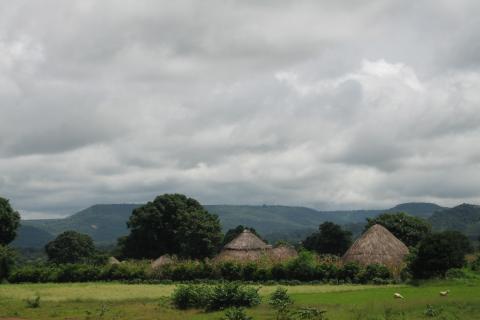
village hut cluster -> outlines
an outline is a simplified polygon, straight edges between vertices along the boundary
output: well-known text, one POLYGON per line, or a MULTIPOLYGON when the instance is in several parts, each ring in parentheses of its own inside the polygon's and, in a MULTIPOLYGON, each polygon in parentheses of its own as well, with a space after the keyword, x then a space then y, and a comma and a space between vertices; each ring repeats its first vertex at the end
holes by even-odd
MULTIPOLYGON (((404 264, 404 258, 409 252, 408 247, 383 226, 376 224, 367 230, 362 236, 358 238, 342 257, 342 263, 356 262, 362 265, 377 264, 382 264, 393 270, 398 270, 402 268, 404 264)), ((212 261, 219 262, 227 261, 246 262, 262 261, 279 262, 283 262, 294 258, 298 256, 297 252, 293 247, 286 245, 281 245, 274 247, 266 243, 256 235, 246 228, 245 230, 230 242, 225 245, 221 251, 212 261)), ((172 263, 177 259, 168 255, 164 255, 152 262, 152 268, 157 268, 163 265, 172 263)))

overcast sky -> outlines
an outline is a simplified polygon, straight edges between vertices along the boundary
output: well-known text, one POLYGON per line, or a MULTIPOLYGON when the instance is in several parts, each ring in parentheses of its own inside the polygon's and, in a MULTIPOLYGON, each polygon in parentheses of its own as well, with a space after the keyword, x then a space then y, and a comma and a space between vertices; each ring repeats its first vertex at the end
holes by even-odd
POLYGON ((427 201, 447 205, 480 202, 480 4, 479 0, 386 1, 308 1, 254 0, 182 1, 17 0, 0 2, 0 196, 8 198, 24 218, 51 217, 69 214, 96 203, 141 203, 163 193, 182 192, 207 204, 270 204, 303 205, 321 209, 382 208, 408 201, 427 201))

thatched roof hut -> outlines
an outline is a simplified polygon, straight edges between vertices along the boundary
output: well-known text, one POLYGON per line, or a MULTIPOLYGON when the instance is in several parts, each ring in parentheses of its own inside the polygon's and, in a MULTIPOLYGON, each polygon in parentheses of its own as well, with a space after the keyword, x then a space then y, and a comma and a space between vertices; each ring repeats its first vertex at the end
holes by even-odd
POLYGON ((297 257, 298 257, 298 252, 291 246, 283 244, 281 244, 272 249, 270 253, 270 257, 272 261, 277 262, 293 259, 297 257))
POLYGON ((366 265, 375 263, 384 265, 391 268, 397 268, 402 266, 404 257, 409 253, 408 247, 383 226, 376 224, 370 228, 359 238, 353 244, 344 255, 342 259, 344 263, 353 262, 357 262, 363 265, 366 265))
POLYGON ((268 252, 272 249, 271 245, 267 244, 249 230, 245 228, 245 230, 229 243, 225 245, 223 249, 220 253, 214 260, 219 261, 234 260, 239 261, 254 261, 259 260, 263 258, 268 258, 268 252))
POLYGON ((111 256, 110 258, 109 256, 107 263, 110 265, 120 264, 120 261, 113 256, 111 256))
POLYGON ((157 260, 152 261, 151 265, 152 269, 154 269, 162 266, 168 264, 173 263, 175 259, 175 257, 173 257, 167 254, 165 254, 156 259, 157 260))

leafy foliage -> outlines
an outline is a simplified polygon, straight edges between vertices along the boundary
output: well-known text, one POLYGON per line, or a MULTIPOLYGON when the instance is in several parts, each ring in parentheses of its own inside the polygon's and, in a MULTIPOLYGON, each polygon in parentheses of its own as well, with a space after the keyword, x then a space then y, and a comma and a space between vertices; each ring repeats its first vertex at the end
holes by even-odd
POLYGON ((0 245, 7 245, 15 239, 17 230, 20 225, 20 217, 19 213, 13 210, 8 200, 0 197, 0 245))
POLYGON ((244 308, 240 308, 234 307, 226 310, 225 315, 222 319, 223 320, 253 320, 253 318, 247 315, 244 308))
POLYGON ((281 287, 277 287, 277 289, 270 295, 269 304, 277 311, 276 318, 278 320, 289 319, 290 307, 293 303, 293 301, 287 292, 287 289, 281 287))
POLYGON ((67 231, 57 236, 56 239, 48 243, 45 248, 49 261, 56 263, 76 263, 84 261, 95 254, 95 248, 92 240, 89 236, 73 231, 67 231))
POLYGON ((374 218, 368 218, 364 231, 368 230, 372 225, 379 224, 383 226, 408 246, 415 246, 431 232, 431 225, 425 220, 421 218, 409 215, 403 212, 399 212, 395 213, 386 213, 374 218))
POLYGON ((444 231, 444 232, 432 234, 428 236, 419 243, 417 254, 410 263, 409 269, 415 278, 427 278, 439 276, 443 277, 448 269, 455 268, 461 268, 466 264, 465 255, 473 251, 473 248, 468 238, 464 235, 456 231, 444 231))
POLYGON ((209 213, 194 199, 178 194, 165 194, 134 210, 127 224, 130 231, 129 235, 119 240, 119 245, 122 249, 123 256, 134 258, 156 258, 164 254, 174 254, 186 258, 203 258, 213 256, 217 251, 222 241, 221 227, 218 217, 209 213))
POLYGON ((315 251, 320 254, 326 254, 343 255, 350 246, 352 242, 352 234, 348 231, 343 230, 341 226, 338 225, 331 222, 323 222, 319 227, 319 231, 313 234, 308 237, 303 241, 303 245, 306 249, 310 250, 315 251))
POLYGON ((0 280, 7 278, 11 271, 15 263, 15 251, 9 247, 5 245, 0 245, 0 280))
POLYGON ((224 282, 215 286, 197 285, 193 284, 187 285, 181 285, 176 288, 172 295, 173 305, 180 309, 197 308, 203 308, 209 311, 221 310, 231 307, 251 307, 260 304, 261 299, 258 293, 258 288, 249 287, 236 282, 224 282))

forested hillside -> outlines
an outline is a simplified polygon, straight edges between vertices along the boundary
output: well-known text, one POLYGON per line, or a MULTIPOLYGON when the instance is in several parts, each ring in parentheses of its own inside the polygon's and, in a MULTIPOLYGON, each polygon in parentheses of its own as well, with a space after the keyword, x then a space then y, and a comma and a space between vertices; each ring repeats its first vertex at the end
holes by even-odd
MULTIPOLYGON (((362 229, 366 218, 375 216, 384 212, 405 211, 414 215, 426 217, 443 208, 434 204, 420 203, 409 203, 399 205, 389 209, 379 210, 324 211, 303 207, 278 206, 226 205, 205 205, 207 210, 218 215, 225 231, 240 224, 253 227, 261 234, 271 241, 287 238, 293 240, 298 240, 303 238, 313 230, 317 229, 319 224, 325 221, 330 221, 347 226, 353 231, 362 229)), ((93 206, 62 219, 23 220, 18 236, 13 245, 19 247, 42 247, 55 236, 66 230, 73 230, 90 235, 97 244, 106 245, 115 243, 117 238, 127 234, 126 223, 133 210, 141 204, 102 204, 93 206)))
POLYGON ((480 235, 480 205, 463 204, 452 208, 437 212, 429 218, 429 220, 433 228, 440 231, 449 229, 450 230, 457 230, 476 240, 480 235))

